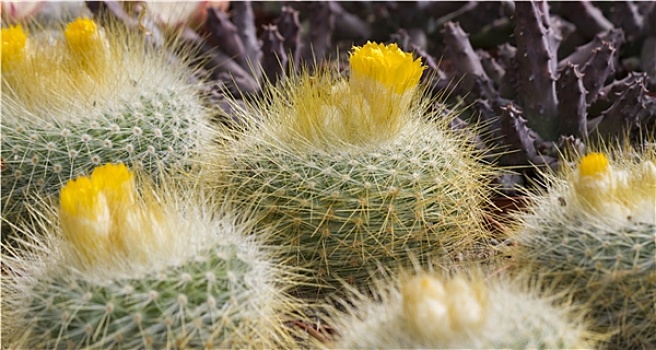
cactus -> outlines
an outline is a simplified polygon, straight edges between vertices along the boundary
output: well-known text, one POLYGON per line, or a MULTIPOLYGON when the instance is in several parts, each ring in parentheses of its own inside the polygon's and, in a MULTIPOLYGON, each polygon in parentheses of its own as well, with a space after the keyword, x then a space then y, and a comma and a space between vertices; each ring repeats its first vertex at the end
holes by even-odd
POLYGON ((422 72, 420 61, 395 46, 370 43, 355 49, 351 56, 351 76, 348 81, 331 77, 331 70, 284 81, 280 88, 271 86, 266 99, 240 111, 240 119, 251 120, 251 127, 235 136, 230 133, 216 135, 226 143, 205 161, 202 178, 209 180, 207 188, 213 188, 231 201, 255 206, 263 223, 278 228, 279 234, 270 238, 273 245, 290 246, 288 254, 293 263, 308 268, 317 280, 334 287, 341 278, 358 285, 366 282, 371 271, 382 265, 389 267, 404 263, 413 254, 422 261, 455 256, 484 241, 486 234, 481 229, 482 206, 488 194, 488 176, 492 171, 481 163, 465 135, 449 131, 449 117, 428 121, 421 119, 430 102, 419 97, 416 85, 422 72))
POLYGON ((80 18, 68 24, 62 33, 47 31, 25 33, 21 26, 3 27, 2 84, 2 216, 12 221, 25 214, 24 202, 31 203, 30 197, 56 194, 62 183, 74 176, 88 174, 93 167, 109 161, 119 161, 141 168, 148 173, 156 175, 175 167, 188 168, 188 159, 198 149, 206 111, 197 88, 188 81, 190 70, 185 67, 167 62, 164 49, 145 48, 143 34, 129 32, 115 24, 100 28, 92 20, 80 18))
POLYGON ((549 176, 550 189, 545 193, 532 196, 533 205, 527 212, 519 215, 516 241, 520 248, 515 254, 518 266, 541 276, 564 289, 572 291, 577 302, 587 305, 592 311, 596 328, 599 332, 615 334, 608 344, 608 348, 656 348, 656 312, 654 304, 656 297, 656 203, 656 153, 652 150, 645 155, 636 157, 629 152, 613 152, 615 160, 609 161, 604 153, 592 153, 582 158, 577 171, 567 169, 561 177, 549 176))
POLYGON ((531 284, 505 278, 487 279, 472 273, 468 276, 461 273, 449 278, 433 273, 424 272, 408 277, 398 277, 394 280, 384 279, 378 281, 371 297, 360 294, 341 304, 346 311, 329 311, 327 322, 334 326, 338 335, 328 348, 423 349, 464 349, 494 349, 507 348, 514 349, 593 348, 593 342, 582 313, 571 305, 557 302, 554 296, 536 290, 531 284))
POLYGON ((171 191, 145 186, 136 186, 133 174, 123 165, 109 165, 95 168, 91 176, 71 180, 61 191, 59 211, 46 207, 40 225, 51 234, 44 237, 29 231, 24 234, 31 243, 28 250, 12 250, 2 259, 7 272, 3 277, 2 317, 3 347, 64 349, 69 348, 250 348, 291 347, 292 341, 282 323, 296 303, 284 291, 288 282, 293 284, 295 274, 290 270, 282 270, 274 258, 252 236, 258 230, 252 221, 236 216, 229 210, 214 212, 209 199, 203 200, 196 189, 178 188, 171 191))

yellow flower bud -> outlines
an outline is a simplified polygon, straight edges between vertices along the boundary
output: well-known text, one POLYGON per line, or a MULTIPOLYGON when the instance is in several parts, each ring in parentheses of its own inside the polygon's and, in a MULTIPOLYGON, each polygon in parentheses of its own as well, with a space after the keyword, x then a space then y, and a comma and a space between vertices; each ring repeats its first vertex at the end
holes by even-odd
POLYGON ((2 65, 4 69, 10 62, 21 60, 24 56, 24 51, 27 40, 27 36, 20 24, 18 25, 1 29, 2 45, 1 53, 2 55, 2 65))
POLYGON ((95 184, 87 177, 82 177, 69 181, 62 189, 60 195, 60 206, 62 211, 71 216, 82 216, 88 219, 93 219, 97 217, 98 209, 98 199, 100 192, 100 187, 95 184))
POLYGON ((420 58, 414 59, 411 53, 407 53, 403 51, 395 44, 386 45, 369 42, 362 47, 354 47, 350 57, 351 74, 355 77, 365 77, 376 81, 398 93, 403 93, 417 86, 423 70, 420 58))
POLYGON ((124 164, 108 164, 95 168, 91 176, 91 181, 99 187, 103 189, 104 194, 110 206, 127 205, 133 204, 135 200, 135 193, 133 175, 124 164))
MULTIPOLYGON (((90 73, 95 71, 99 73, 104 68, 106 61, 106 43, 104 38, 93 20, 85 18, 79 18, 68 24, 64 32, 64 36, 73 62, 72 63, 83 68, 90 73)), ((102 76, 102 74, 92 74, 95 75, 102 76)))
POLYGON ((604 174, 607 174, 609 170, 609 163, 608 159, 604 154, 600 153, 590 153, 581 160, 579 168, 579 172, 581 176, 593 176, 598 177, 604 174))
POLYGON ((64 31, 64 35, 69 46, 73 50, 81 54, 92 49, 99 38, 97 26, 92 20, 84 18, 78 18, 73 22, 69 23, 64 31))

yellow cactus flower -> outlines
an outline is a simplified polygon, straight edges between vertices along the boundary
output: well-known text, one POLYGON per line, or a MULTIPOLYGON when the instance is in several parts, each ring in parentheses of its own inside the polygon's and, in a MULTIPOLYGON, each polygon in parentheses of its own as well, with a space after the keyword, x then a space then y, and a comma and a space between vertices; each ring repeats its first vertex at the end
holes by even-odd
POLYGON ((99 216, 101 207, 98 204, 100 192, 100 187, 95 184, 87 177, 82 177, 69 181, 62 189, 60 195, 60 205, 62 212, 72 216, 84 217, 87 219, 93 219, 99 216))
POLYGON ((598 177, 604 174, 607 174, 609 170, 609 162, 607 157, 602 153, 590 153, 583 158, 580 163, 579 170, 581 176, 591 176, 598 177))
POLYGON ((110 206, 117 205, 133 204, 135 200, 135 193, 133 175, 125 165, 121 164, 105 164, 107 165, 95 168, 91 176, 91 182, 102 188, 110 206))
POLYGON ((27 42, 27 35, 20 24, 15 26, 11 26, 7 28, 2 28, 1 32, 2 42, 2 66, 4 69, 9 62, 17 61, 23 58, 26 44, 27 42))
POLYGON ((87 18, 79 18, 68 24, 64 31, 64 36, 74 62, 79 65, 86 68, 102 69, 105 55, 105 41, 95 22, 87 18))
POLYGON ((271 132, 293 148, 318 147, 334 150, 335 147, 370 146, 395 139, 400 132, 419 120, 419 113, 414 112, 425 107, 426 100, 419 99, 416 92, 423 69, 420 59, 413 59, 412 54, 404 52, 395 45, 387 45, 368 42, 364 47, 354 47, 350 58, 351 66, 351 74, 348 80, 333 75, 329 70, 319 69, 314 75, 304 72, 299 79, 284 80, 279 86, 272 86, 270 96, 256 108, 264 110, 266 114, 275 114, 280 116, 272 125, 271 132))
POLYGON ((92 49, 95 43, 97 43, 98 37, 98 32, 97 25, 92 20, 84 18, 79 18, 68 24, 64 32, 64 35, 69 46, 73 50, 79 53, 83 53, 92 49))
POLYGON ((133 232, 126 232, 124 224, 129 213, 139 211, 136 201, 133 175, 124 164, 108 164, 96 168, 90 176, 85 176, 69 181, 62 189, 60 195, 60 220, 63 237, 70 242, 84 263, 91 264, 104 256, 121 253, 126 249, 125 237, 133 232))
POLYGON ((397 93, 403 93, 412 88, 416 87, 418 83, 424 68, 421 63, 421 58, 413 59, 412 53, 407 53, 403 51, 395 44, 386 45, 368 42, 362 47, 354 47, 349 59, 350 63, 351 73, 355 78, 362 77, 372 79, 393 90, 397 93))
POLYGON ((614 188, 614 178, 612 170, 610 167, 608 158, 602 153, 590 153, 581 159, 578 169, 577 176, 574 183, 574 187, 578 196, 582 201, 583 207, 596 208, 607 202, 606 198, 608 193, 614 188))
POLYGON ((137 192, 133 173, 123 164, 107 164, 94 169, 90 176, 83 176, 68 182, 61 190, 59 218, 63 237, 70 245, 80 267, 111 266, 121 259, 130 263, 147 264, 154 259, 153 253, 168 249, 172 240, 171 235, 176 233, 171 231, 162 205, 152 194, 149 188, 144 188, 144 195, 137 201, 137 192))
POLYGON ((68 254, 78 269, 117 270, 117 265, 150 267, 162 259, 161 252, 169 252, 175 250, 179 230, 174 229, 176 217, 170 211, 177 212, 175 206, 167 205, 167 201, 161 201, 162 195, 169 196, 165 193, 156 193, 154 188, 143 182, 137 192, 135 175, 123 164, 107 164, 95 168, 91 175, 79 177, 68 182, 60 191, 60 203, 59 218, 61 234, 67 244, 68 254))

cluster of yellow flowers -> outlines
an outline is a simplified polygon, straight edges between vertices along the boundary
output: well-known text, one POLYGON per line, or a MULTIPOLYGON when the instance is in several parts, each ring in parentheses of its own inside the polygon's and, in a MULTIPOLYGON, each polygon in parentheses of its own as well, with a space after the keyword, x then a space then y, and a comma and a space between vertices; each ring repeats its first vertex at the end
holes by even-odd
MULTIPOLYGON (((90 64, 86 61, 96 59, 98 54, 103 52, 106 43, 105 42, 102 34, 93 20, 85 18, 79 18, 67 25, 64 31, 64 36, 71 55, 75 59, 78 64, 90 64)), ((20 24, 2 29, 2 56, 3 68, 10 68, 9 64, 16 63, 25 58, 26 47, 29 41, 29 36, 20 24)))
POLYGON ((153 202, 146 202, 138 200, 134 176, 124 164, 108 164, 95 168, 90 176, 82 176, 68 182, 61 190, 59 217, 62 235, 72 246, 82 265, 93 265, 97 263, 112 263, 119 256, 135 262, 148 262, 150 254, 156 252, 170 238, 165 235, 170 231, 164 225, 165 217, 161 206, 153 202))
POLYGON ((279 129, 285 134, 293 134, 303 140, 315 145, 321 144, 327 141, 332 146, 342 143, 349 144, 374 144, 380 140, 388 140, 396 138, 401 130, 414 120, 417 115, 412 113, 411 107, 419 81, 424 69, 420 58, 415 59, 411 53, 404 52, 395 44, 387 45, 367 42, 363 47, 354 47, 350 57, 350 76, 347 83, 340 80, 336 83, 324 75, 309 77, 288 87, 286 92, 294 107, 290 113, 284 112, 288 107, 286 98, 284 105, 280 106, 283 119, 287 118, 279 129))
POLYGON ((467 281, 464 277, 458 276, 444 283, 436 278, 428 276, 416 276, 405 284, 401 289, 403 300, 403 316, 413 330, 417 332, 416 336, 421 339, 434 340, 447 339, 457 332, 469 332, 482 325, 487 315, 487 296, 485 287, 481 282, 467 281))
MULTIPOLYGON (((44 35, 32 36, 20 25, 11 26, 2 29, 2 51, 3 87, 12 98, 21 101, 24 106, 44 106, 43 100, 47 100, 51 107, 61 104, 63 109, 68 108, 65 96, 69 96, 76 100, 84 101, 86 96, 93 91, 103 91, 102 87, 107 81, 107 77, 116 76, 111 67, 111 47, 104 34, 92 19, 79 18, 63 27, 62 37, 56 32, 45 31, 44 35), (52 94, 52 91, 60 91, 60 94, 52 94)), ((45 111, 32 111, 39 115, 45 111)))

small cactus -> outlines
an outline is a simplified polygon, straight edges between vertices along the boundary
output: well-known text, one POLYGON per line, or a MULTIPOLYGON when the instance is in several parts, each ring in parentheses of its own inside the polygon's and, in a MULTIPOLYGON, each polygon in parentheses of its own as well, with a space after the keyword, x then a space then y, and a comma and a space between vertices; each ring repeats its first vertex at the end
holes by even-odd
POLYGON ((486 233, 481 229, 482 205, 486 200, 489 170, 480 160, 465 136, 449 131, 449 117, 435 115, 432 122, 422 118, 429 109, 428 101, 418 97, 417 85, 422 71, 420 60, 392 45, 370 43, 355 49, 351 56, 351 75, 348 81, 331 77, 331 71, 284 81, 281 88, 271 87, 265 99, 247 109, 239 109, 240 119, 250 120, 252 127, 237 135, 217 134, 226 142, 210 159, 203 161, 207 186, 225 194, 229 201, 256 206, 263 223, 278 228, 279 235, 270 237, 272 244, 288 247, 292 262, 312 270, 316 279, 333 286, 342 279, 361 285, 379 264, 389 267, 406 262, 412 253, 422 261, 456 256, 484 240, 486 233))
POLYGON ((611 161, 604 153, 591 153, 582 158, 577 170, 567 170, 562 177, 549 177, 550 189, 542 195, 533 195, 533 206, 526 212, 518 216, 519 225, 516 240, 519 246, 516 255, 518 265, 541 276, 564 289, 572 291, 577 302, 587 305, 592 311, 597 331, 614 335, 607 346, 619 349, 656 347, 656 311, 654 304, 656 296, 656 201, 656 155, 652 150, 645 155, 634 157, 617 152, 611 161))
POLYGON ((164 49, 145 49, 143 35, 126 31, 116 24, 101 28, 92 20, 80 18, 68 24, 61 34, 55 31, 27 32, 19 25, 2 29, 2 145, 2 215, 11 221, 25 214, 24 204, 32 196, 44 196, 56 194, 62 183, 75 176, 87 174, 96 166, 111 161, 119 161, 142 169, 150 174, 158 174, 174 167, 189 167, 188 159, 197 149, 200 143, 205 111, 197 88, 188 82, 189 68, 167 62, 164 49))
POLYGON ((251 236, 256 229, 252 222, 237 217, 229 211, 215 212, 205 205, 196 190, 180 189, 171 192, 140 185, 138 194, 133 174, 123 165, 108 164, 95 169, 91 175, 70 181, 61 191, 59 210, 45 209, 40 225, 51 234, 44 236, 27 231, 25 235, 29 249, 15 250, 2 248, 10 253, 2 258, 7 274, 3 276, 2 317, 3 347, 63 349, 72 348, 225 348, 230 347, 253 348, 290 347, 292 339, 285 332, 283 320, 296 302, 283 291, 295 275, 289 270, 282 270, 272 257, 251 236))
POLYGON ((343 303, 344 311, 328 311, 328 322, 334 327, 338 336, 328 348, 427 349, 463 348, 476 349, 554 349, 591 348, 593 344, 581 314, 568 304, 557 304, 554 298, 538 291, 526 283, 506 278, 498 279, 485 279, 479 276, 460 274, 447 278, 434 273, 423 272, 417 275, 389 280, 379 280, 371 297, 359 295, 343 303))

